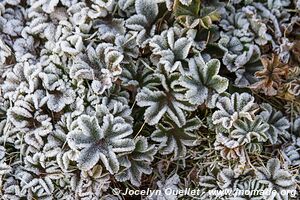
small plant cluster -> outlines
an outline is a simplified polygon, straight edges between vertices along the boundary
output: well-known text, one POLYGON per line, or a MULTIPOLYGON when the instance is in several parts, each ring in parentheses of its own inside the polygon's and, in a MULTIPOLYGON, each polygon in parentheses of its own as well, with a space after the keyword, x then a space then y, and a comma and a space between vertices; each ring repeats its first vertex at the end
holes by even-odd
POLYGON ((107 200, 128 199, 169 200, 178 199, 287 200, 300 198, 300 10, 300 0, 136 0, 1 0, 0 5, 0 160, 0 198, 4 200, 32 199, 87 200, 103 199, 107 200), (211 196, 209 190, 275 190, 275 193, 261 195, 246 193, 235 196, 228 194, 221 196, 211 196), (127 188, 135 190, 150 189, 163 191, 160 195, 131 196, 115 193, 115 188, 122 192, 127 188), (165 193, 169 188, 176 190, 190 188, 202 191, 195 196, 165 193))

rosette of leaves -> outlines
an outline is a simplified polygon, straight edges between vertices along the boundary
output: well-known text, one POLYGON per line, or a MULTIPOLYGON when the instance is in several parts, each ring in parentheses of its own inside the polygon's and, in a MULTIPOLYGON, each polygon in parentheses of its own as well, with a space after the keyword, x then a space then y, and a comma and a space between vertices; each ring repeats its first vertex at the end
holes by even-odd
POLYGON ((95 114, 100 120, 100 118, 102 119, 105 115, 110 114, 111 114, 115 117, 122 117, 128 124, 132 124, 133 122, 133 118, 131 115, 131 110, 129 106, 125 104, 125 105, 121 102, 120 101, 108 102, 106 99, 102 101, 102 104, 98 105, 95 106, 95 114))
POLYGON ((264 103, 259 106, 261 107, 263 111, 259 114, 266 123, 269 124, 269 128, 267 132, 268 137, 271 143, 273 144, 277 143, 278 139, 278 136, 283 136, 288 138, 289 136, 289 132, 288 134, 287 130, 290 126, 289 122, 286 117, 282 114, 282 112, 275 110, 270 104, 264 103))
POLYGON ((11 68, 8 68, 3 74, 4 82, 1 86, 4 98, 10 99, 13 101, 15 101, 20 93, 24 93, 28 94, 33 92, 38 88, 39 84, 39 80, 38 75, 41 71, 42 70, 40 65, 35 65, 31 64, 28 62, 24 62, 22 63, 18 63, 11 68))
POLYGON ((208 174, 205 176, 200 176, 200 181, 199 186, 201 186, 200 191, 202 191, 203 192, 199 195, 199 199, 204 200, 208 199, 212 200, 227 199, 233 200, 236 199, 240 200, 244 200, 243 198, 239 199, 237 196, 240 194, 235 192, 238 188, 238 187, 244 183, 248 183, 251 181, 251 177, 249 171, 244 171, 240 174, 235 170, 237 169, 227 168, 222 168, 224 169, 217 168, 213 168, 215 169, 208 170, 208 174), (212 190, 222 190, 224 191, 223 195, 222 193, 214 193, 216 194, 209 192, 212 190), (232 191, 230 192, 224 192, 226 191, 232 191))
MULTIPOLYGON (((222 190, 226 189, 228 190, 232 190, 232 193, 224 194, 230 199, 234 198, 235 196, 239 194, 237 192, 234 196, 233 194, 241 187, 245 186, 245 183, 248 184, 254 181, 253 176, 253 170, 251 169, 243 168, 246 166, 243 164, 239 165, 235 165, 235 168, 229 167, 224 168, 218 172, 217 177, 217 181, 218 185, 222 190), (243 169, 238 169, 241 168, 243 169)), ((260 188, 263 188, 263 185, 260 185, 260 188)), ((258 185, 258 183, 255 184, 258 185)))
POLYGON ((146 42, 149 37, 154 35, 155 27, 154 23, 159 11, 157 3, 155 1, 141 0, 136 0, 135 2, 135 6, 136 14, 129 17, 126 21, 125 26, 130 29, 138 32, 137 39, 136 39, 139 46, 144 47, 146 42))
POLYGON ((261 116, 254 116, 256 117, 252 120, 247 118, 241 119, 239 119, 233 123, 234 130, 230 132, 230 136, 233 138, 237 139, 238 142, 243 145, 248 143, 255 142, 265 142, 268 138, 267 132, 269 128, 269 124, 265 123, 261 116))
MULTIPOLYGON (((93 18, 96 14, 97 16, 97 10, 95 15, 94 10, 94 9, 98 7, 94 4, 92 8, 89 8, 87 4, 84 2, 75 2, 77 3, 72 3, 68 8, 69 21, 72 25, 77 27, 78 28, 74 30, 78 33, 87 33, 91 30, 92 26, 92 22, 91 18, 93 18)), ((69 53, 73 53, 76 54, 80 52, 80 50, 76 44, 83 44, 83 37, 87 37, 84 35, 78 35, 74 34, 71 32, 68 37, 64 40, 62 41, 64 45, 63 46, 67 49, 65 50, 69 49, 72 51, 69 53)), ((93 4, 93 0, 89 3, 93 4)), ((105 15, 105 12, 100 13, 105 15)), ((85 47, 84 45, 81 46, 85 47)))
POLYGON ((149 145, 146 137, 140 136, 135 139, 135 149, 128 155, 124 156, 119 159, 122 164, 125 168, 120 170, 120 171, 116 176, 117 180, 122 181, 130 180, 131 183, 136 186, 140 186, 141 184, 142 175, 145 174, 149 174, 153 171, 150 165, 153 160, 155 155, 157 151, 155 145, 149 145))
MULTIPOLYGON (((59 52, 69 56, 75 56, 79 54, 84 51, 86 47, 85 47, 83 43, 84 39, 81 35, 80 30, 78 29, 76 29, 77 34, 71 32, 70 25, 70 23, 68 27, 65 27, 68 32, 65 32, 64 35, 66 38, 62 39, 64 38, 62 37, 58 39, 60 40, 54 43, 59 44, 59 52)), ((90 28, 91 27, 91 23, 89 26, 86 26, 86 24, 78 24, 83 31, 84 32, 88 32, 90 28), (84 30, 84 29, 88 29, 88 30, 84 30)), ((81 21, 83 20, 75 21, 79 19, 75 19, 74 21, 81 23, 85 23, 81 21)), ((81 8, 79 7, 77 11, 74 12, 78 12, 81 8)), ((59 34, 60 29, 57 29, 58 33, 56 34, 59 34)), ((81 10, 84 11, 86 11, 86 9, 81 10)), ((84 18, 84 22, 85 20, 87 18, 84 18)))
POLYGON ((216 139, 214 143, 214 149, 218 151, 220 151, 220 155, 225 159, 229 160, 234 159, 232 160, 241 159, 241 160, 245 159, 245 152, 243 146, 237 141, 228 137, 221 133, 219 133, 216 135, 216 139))
POLYGON ((259 81, 255 83, 250 87, 257 91, 261 91, 265 94, 269 96, 273 96, 276 95, 278 90, 281 85, 281 84, 287 76, 289 71, 289 67, 288 65, 281 62, 279 56, 275 54, 273 54, 271 59, 265 56, 261 58, 261 61, 264 67, 262 71, 259 71, 255 72, 255 76, 259 79, 259 81))
POLYGON ((108 173, 103 170, 102 166, 97 164, 91 169, 87 171, 81 171, 79 179, 76 185, 75 183, 74 185, 75 181, 74 181, 72 186, 74 187, 75 191, 74 191, 80 198, 91 199, 101 198, 103 196, 103 192, 107 191, 109 187, 110 183, 110 177, 108 173))
POLYGON ((257 110, 257 105, 254 101, 254 97, 247 93, 234 93, 229 97, 222 97, 217 101, 216 106, 218 110, 214 112, 212 116, 213 124, 219 124, 223 126, 224 128, 228 129, 232 127, 233 122, 237 120, 238 119, 246 118, 250 120, 254 119, 254 114, 257 110))
POLYGON ((55 37, 55 32, 59 33, 59 31, 56 31, 63 27, 62 24, 58 25, 58 21, 64 21, 66 22, 68 18, 67 9, 63 7, 60 7, 56 9, 52 13, 50 18, 46 15, 44 15, 44 13, 38 11, 31 11, 31 15, 29 16, 28 17, 30 21, 29 25, 30 31, 31 34, 43 38, 43 37, 47 39, 47 43, 49 44, 49 41, 53 42, 58 41, 56 40, 60 38, 55 37))
POLYGON ((160 142, 158 147, 159 153, 163 155, 167 155, 173 153, 173 159, 181 159, 185 158, 187 151, 187 147, 195 146, 197 145, 196 140, 197 138, 195 132, 202 126, 202 122, 196 117, 188 120, 186 122, 183 126, 179 127, 171 118, 165 117, 160 124, 156 125, 156 129, 151 135, 151 139, 156 142, 160 142))
POLYGON ((223 63, 227 68, 229 71, 233 72, 237 70, 238 68, 235 64, 235 62, 242 53, 243 53, 244 47, 243 43, 235 36, 231 36, 223 33, 223 32, 220 33, 221 37, 219 41, 218 40, 218 45, 221 50, 224 51, 224 54, 222 59, 223 63))
POLYGON ((117 155, 122 153, 123 154, 130 153, 134 148, 134 143, 132 139, 128 138, 132 133, 132 129, 130 124, 126 123, 122 117, 115 117, 111 114, 107 114, 101 119, 94 116, 83 115, 76 120, 73 124, 73 130, 67 134, 67 139, 68 143, 71 149, 78 151, 78 156, 76 159, 79 168, 84 170, 88 170, 97 164, 100 159, 107 170, 112 174, 119 172, 120 164, 118 160, 117 155))
POLYGON ((32 156, 27 155, 25 158, 25 166, 17 169, 16 174, 20 182, 20 186, 22 190, 26 191, 26 197, 30 199, 31 197, 49 199, 53 198, 53 193, 55 189, 55 185, 57 180, 61 179, 63 177, 63 173, 59 169, 55 162, 51 161, 47 161, 45 157, 42 153, 37 153, 32 156))
POLYGON ((221 33, 221 38, 218 43, 219 48, 224 51, 224 54, 222 60, 224 64, 228 70, 235 73, 237 77, 235 81, 235 84, 240 87, 244 87, 257 82, 258 78, 254 74, 262 69, 262 66, 260 62, 260 51, 258 46, 246 43, 246 44, 242 43, 237 37, 233 36, 229 36, 221 33))
POLYGON ((220 48, 224 51, 223 62, 226 66, 228 70, 235 73, 237 77, 235 83, 237 86, 244 87, 257 82, 257 79, 254 75, 255 72, 261 70, 262 67, 259 60, 260 56, 260 51, 259 47, 255 45, 253 41, 255 36, 255 34, 249 30, 251 25, 247 18, 246 13, 240 10, 236 12, 235 8, 229 5, 221 9, 221 13, 222 19, 219 24, 225 32, 221 32, 221 38, 218 44, 220 48))
POLYGON ((219 60, 215 59, 210 60, 206 64, 201 56, 199 56, 189 60, 189 71, 185 75, 180 78, 180 83, 183 87, 187 88, 185 95, 189 102, 196 105, 200 105, 205 102, 209 107, 213 107, 214 102, 218 96, 218 94, 223 93, 227 89, 228 85, 228 79, 221 77, 218 73, 220 68, 220 64, 219 60))
POLYGON ((108 43, 101 43, 95 49, 92 47, 88 48, 87 53, 87 57, 82 55, 77 57, 77 58, 71 67, 70 72, 70 77, 75 79, 79 79, 92 80, 91 87, 95 93, 102 94, 106 90, 112 87, 113 82, 115 81, 116 77, 122 73, 122 69, 120 65, 124 57, 112 44, 108 43))
POLYGON ((42 81, 42 84, 46 90, 47 94, 47 105, 50 110, 54 112, 58 112, 60 111, 66 106, 74 102, 75 98, 75 93, 68 78, 64 73, 64 69, 60 68, 62 67, 57 66, 53 63, 49 63, 43 70, 43 71, 39 73, 39 76, 42 81))
POLYGON ((26 95, 23 99, 20 99, 15 102, 13 106, 11 106, 9 110, 7 112, 8 120, 11 121, 14 126, 20 129, 26 127, 30 129, 35 128, 36 128, 44 122, 49 122, 48 117, 49 119, 48 115, 43 114, 42 105, 43 107, 47 100, 46 97, 45 92, 42 90, 38 90, 34 92, 36 93, 26 95))
POLYGON ((43 111, 42 107, 47 100, 44 91, 38 89, 35 93, 26 95, 23 99, 17 100, 14 105, 7 111, 7 119, 13 126, 12 130, 17 131, 19 136, 21 136, 19 142, 16 138, 15 142, 15 146, 18 142, 20 146, 21 144, 22 150, 33 152, 37 152, 41 150, 45 144, 44 137, 48 135, 52 131, 53 127, 51 122, 51 118, 43 111))
POLYGON ((264 184, 270 189, 278 191, 275 194, 271 193, 272 196, 264 197, 267 198, 276 199, 281 200, 281 199, 285 200, 289 199, 289 194, 287 191, 295 191, 296 187, 296 184, 294 176, 287 170, 281 168, 280 163, 280 161, 276 158, 271 158, 267 163, 266 167, 258 167, 256 171, 255 171, 257 178, 260 183, 264 184), (282 192, 280 191, 286 190, 286 192, 282 192))
POLYGON ((242 8, 241 11, 242 12, 247 16, 248 21, 250 25, 249 30, 250 28, 252 33, 253 32, 255 36, 254 40, 256 44, 261 46, 265 45, 269 42, 272 42, 274 45, 274 42, 271 34, 269 33, 268 26, 273 26, 275 29, 275 35, 280 34, 282 33, 278 32, 279 28, 277 20, 274 19, 274 15, 261 4, 260 4, 264 10, 262 15, 259 8, 258 10, 256 6, 257 3, 253 3, 255 6, 249 5, 242 8), (268 23, 268 22, 272 22, 273 23, 268 23))
POLYGON ((166 71, 171 72, 182 68, 182 63, 187 57, 192 46, 192 42, 191 38, 185 37, 180 29, 176 27, 173 27, 169 29, 164 31, 160 35, 156 35, 150 40, 149 44, 152 49, 151 60, 158 68, 164 67, 166 71))
POLYGON ((250 31, 249 26, 250 28, 250 24, 244 12, 235 9, 235 7, 229 4, 230 5, 223 6, 220 10, 221 19, 219 25, 222 29, 224 31, 223 33, 224 35, 228 35, 230 37, 236 37, 243 43, 250 43, 252 42, 254 38, 254 34, 250 31))
MULTIPOLYGON (((266 33, 266 29, 264 26, 268 25, 273 28, 273 34, 275 38, 280 38, 283 34, 280 27, 280 20, 277 19, 283 17, 283 18, 287 17, 288 18, 290 16, 284 16, 285 12, 281 11, 281 14, 280 11, 276 8, 279 8, 277 6, 273 7, 272 4, 274 5, 276 4, 282 9, 285 3, 282 0, 279 4, 275 1, 267 3, 269 8, 268 8, 263 4, 259 2, 254 2, 252 5, 254 6, 248 6, 244 8, 245 13, 249 16, 249 20, 253 23, 252 28, 257 34, 261 33, 264 38, 263 34, 266 33), (263 30, 261 30, 261 27, 263 27, 263 30)), ((266 34, 267 37, 270 38, 270 34, 266 34)), ((263 42, 261 45, 264 44, 263 42)))
POLYGON ((191 111, 195 110, 195 106, 189 103, 184 95, 185 89, 180 86, 179 83, 180 74, 176 72, 172 73, 168 73, 164 70, 163 73, 155 74, 160 78, 162 86, 162 90, 159 90, 158 87, 153 88, 149 88, 145 87, 137 94, 136 98, 137 104, 141 107, 147 107, 147 108, 144 114, 144 119, 149 125, 153 125, 157 124, 162 117, 167 113, 171 119, 180 127, 186 123, 185 111, 191 111))
POLYGON ((100 69, 105 69, 109 70, 112 75, 117 76, 115 75, 120 75, 122 71, 122 69, 120 65, 124 57, 117 47, 109 43, 99 43, 101 44, 97 45, 96 49, 90 48, 88 51, 88 57, 92 64, 97 65, 95 66, 96 68, 94 69, 102 70, 100 69))

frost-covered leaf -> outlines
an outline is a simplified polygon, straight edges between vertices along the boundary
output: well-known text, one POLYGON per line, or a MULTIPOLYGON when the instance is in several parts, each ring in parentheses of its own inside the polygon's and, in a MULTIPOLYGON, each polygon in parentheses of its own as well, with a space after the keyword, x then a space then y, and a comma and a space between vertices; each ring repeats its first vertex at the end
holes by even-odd
POLYGON ((292 143, 289 145, 283 148, 283 150, 284 156, 287 161, 289 165, 296 166, 300 164, 300 138, 298 137, 292 137, 292 143))
POLYGON ((135 0, 135 9, 137 14, 132 16, 127 19, 125 25, 130 29, 136 31, 138 31, 137 40, 137 44, 141 46, 145 46, 147 42, 151 35, 154 35, 155 26, 154 25, 155 20, 158 14, 158 6, 156 2, 154 1, 141 0, 137 0, 136 2, 135 0))
POLYGON ((187 152, 187 147, 193 146, 197 145, 196 140, 196 136, 195 131, 201 127, 202 123, 198 118, 194 118, 187 120, 185 124, 181 128, 169 118, 167 116, 160 125, 156 125, 156 129, 151 135, 152 140, 160 143, 158 148, 160 153, 163 155, 165 155, 173 153, 173 159, 181 159, 185 157, 187 152))
POLYGON ((259 142, 264 142, 266 141, 268 137, 267 132, 269 128, 269 125, 264 122, 261 116, 256 116, 253 120, 249 120, 248 118, 236 120, 233 124, 234 129, 230 134, 231 137, 237 139, 237 141, 241 144, 250 143, 256 140, 259 142))
POLYGON ((136 98, 138 106, 144 107, 148 107, 145 112, 144 117, 145 121, 150 125, 154 125, 158 123, 163 116, 167 113, 174 122, 179 126, 183 126, 186 122, 184 111, 191 111, 195 109, 193 105, 189 103, 183 94, 183 89, 178 86, 179 73, 174 73, 170 74, 167 73, 163 74, 157 74, 161 81, 164 91, 156 90, 152 89, 152 90, 145 87, 138 93, 136 98))
POLYGON ((248 51, 245 51, 236 59, 235 64, 238 68, 236 72, 237 79, 235 80, 235 84, 240 87, 244 87, 252 84, 258 81, 254 74, 262 69, 262 65, 260 59, 260 51, 258 47, 258 46, 251 45, 248 51))
POLYGON ((292 174, 286 170, 281 168, 280 163, 280 162, 277 158, 273 158, 269 160, 266 166, 267 167, 261 167, 257 168, 256 174, 258 178, 259 182, 260 182, 269 186, 268 187, 277 191, 273 197, 273 198, 278 199, 288 199, 290 195, 287 191, 291 191, 295 190, 296 186, 296 183, 294 178, 292 174), (286 189, 286 192, 281 192, 286 189))
POLYGON ((124 163, 128 164, 130 166, 125 166, 125 169, 122 169, 116 176, 116 178, 120 181, 130 180, 132 184, 136 186, 140 186, 141 182, 142 174, 150 174, 152 171, 151 165, 150 167, 151 162, 154 158, 153 156, 156 154, 157 150, 154 145, 149 145, 146 138, 142 136, 140 136, 135 139, 135 149, 128 155, 119 159, 124 163))
POLYGON ((231 128, 234 121, 238 119, 245 118, 252 120, 257 109, 257 105, 254 102, 254 97, 247 93, 243 93, 239 94, 238 93, 234 93, 230 97, 221 97, 216 104, 216 107, 219 109, 213 113, 212 118, 214 124, 220 124, 225 128, 231 128))
POLYGON ((58 112, 62 110, 65 106, 70 104, 74 102, 75 97, 75 93, 70 87, 66 88, 67 89, 51 92, 49 92, 48 97, 47 106, 48 104, 49 109, 55 112, 58 112))
MULTIPOLYGON (((251 180, 246 179, 246 180, 242 182, 237 184, 237 190, 244 191, 263 191, 267 189, 265 186, 266 185, 261 184, 258 180, 254 179, 249 179, 251 180)), ((265 199, 263 196, 254 192, 245 193, 241 192, 242 193, 237 192, 237 195, 230 195, 232 196, 228 198, 228 200, 232 200, 236 199, 241 200, 248 199, 261 200, 265 199)))
POLYGON ((233 139, 231 139, 219 133, 216 137, 216 141, 214 143, 214 149, 220 151, 220 155, 224 158, 229 160, 230 159, 245 159, 245 153, 243 149, 241 144, 237 141, 233 139))
POLYGON ((268 137, 272 144, 273 144, 277 143, 278 139, 278 136, 288 136, 287 130, 290 126, 288 120, 283 116, 282 112, 278 111, 275 110, 271 105, 264 103, 260 106, 263 110, 260 114, 264 121, 269 124, 269 128, 267 132, 268 137))
POLYGON ((106 20, 102 19, 98 19, 95 21, 93 26, 96 28, 98 28, 98 32, 100 39, 106 40, 115 38, 118 34, 121 35, 125 34, 125 29, 124 25, 125 23, 123 19, 119 19, 114 18, 106 20))
POLYGON ((88 193, 89 195, 87 196, 95 198, 99 198, 103 196, 103 192, 107 191, 107 188, 108 190, 110 184, 109 175, 108 173, 104 171, 101 165, 95 165, 93 168, 87 171, 82 171, 80 175, 80 178, 79 183, 76 188, 76 194, 77 192, 81 198, 86 197, 88 193))
POLYGON ((168 30, 163 31, 160 35, 156 35, 150 40, 149 44, 152 49, 151 61, 158 67, 163 66, 167 72, 172 72, 178 69, 182 69, 183 62, 187 57, 192 46, 192 39, 182 36, 182 31, 177 28, 171 28, 168 30))
POLYGON ((34 194, 38 197, 45 198, 51 198, 52 194, 54 191, 54 184, 55 180, 60 179, 62 175, 57 165, 51 161, 47 161, 42 153, 37 153, 32 156, 26 156, 25 161, 25 167, 21 170, 17 171, 17 176, 20 181, 20 185, 22 188, 22 190, 27 190, 27 196, 29 199, 30 194, 34 194))
POLYGON ((218 75, 220 67, 220 62, 215 59, 210 60, 209 62, 205 63, 201 56, 189 60, 189 70, 187 74, 179 79, 181 80, 180 84, 188 89, 185 95, 188 100, 189 98, 189 102, 193 104, 199 105, 205 102, 209 105, 213 105, 212 100, 217 97, 215 95, 223 92, 227 89, 228 85, 228 80, 225 78, 218 75))
POLYGON ((108 114, 103 117, 103 123, 99 124, 98 120, 95 116, 91 117, 92 116, 83 115, 75 121, 75 126, 78 125, 75 129, 68 133, 67 138, 68 143, 71 148, 79 151, 79 155, 77 159, 78 165, 80 169, 88 170, 92 168, 100 160, 107 170, 112 174, 113 174, 119 171, 119 162, 117 156, 118 153, 126 153, 132 151, 134 148, 134 144, 133 139, 127 138, 132 132, 130 125, 125 122, 123 118, 119 117, 114 117, 110 114, 108 114))
POLYGON ((138 15, 142 15, 146 17, 146 19, 150 22, 154 21, 158 13, 158 6, 156 2, 155 1, 141 0, 136 0, 135 3, 135 8, 138 15))
POLYGON ((244 48, 244 47, 241 41, 236 37, 235 36, 231 37, 223 33, 221 33, 221 37, 218 43, 218 45, 225 53, 222 60, 224 64, 225 64, 229 71, 233 71, 237 70, 237 66, 233 63, 235 63, 235 61, 242 52, 244 48))

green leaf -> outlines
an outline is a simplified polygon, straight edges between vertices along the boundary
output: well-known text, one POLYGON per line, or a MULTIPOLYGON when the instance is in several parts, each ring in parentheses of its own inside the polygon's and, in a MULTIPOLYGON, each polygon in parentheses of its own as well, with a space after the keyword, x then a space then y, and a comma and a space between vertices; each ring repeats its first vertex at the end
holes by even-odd
POLYGON ((175 0, 173 7, 173 10, 176 17, 189 16, 198 16, 200 9, 201 0, 193 0, 190 5, 187 6, 182 4, 179 0, 175 0))
POLYGON ((199 22, 201 26, 207 29, 209 29, 214 21, 219 21, 221 17, 219 13, 216 10, 212 12, 205 16, 201 18, 199 22))

